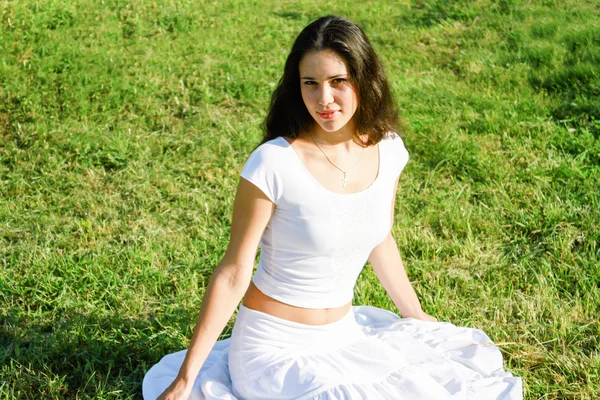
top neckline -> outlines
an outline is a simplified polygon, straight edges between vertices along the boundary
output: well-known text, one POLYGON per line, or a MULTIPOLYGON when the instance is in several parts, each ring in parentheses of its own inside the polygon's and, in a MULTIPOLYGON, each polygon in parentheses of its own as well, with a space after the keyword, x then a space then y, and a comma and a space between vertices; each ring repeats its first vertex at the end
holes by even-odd
POLYGON ((337 196, 342 196, 347 197, 360 195, 365 193, 375 186, 376 183, 380 180, 382 165, 382 157, 381 148, 379 143, 377 143, 378 157, 378 169, 377 174, 373 181, 365 188, 357 192, 349 193, 341 193, 332 191, 324 187, 312 174, 306 167, 293 147, 290 142, 282 136, 276 138, 282 140, 285 145, 289 148, 293 156, 300 166, 304 171, 310 178, 320 189, 329 194, 337 196))

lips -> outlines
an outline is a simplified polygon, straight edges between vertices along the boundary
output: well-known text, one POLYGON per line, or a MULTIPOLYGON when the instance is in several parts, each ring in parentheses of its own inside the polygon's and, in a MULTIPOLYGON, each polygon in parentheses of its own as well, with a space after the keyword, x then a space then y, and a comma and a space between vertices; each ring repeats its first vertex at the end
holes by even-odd
POLYGON ((329 120, 335 118, 340 112, 340 110, 323 110, 325 111, 317 112, 317 113, 322 119, 329 120))

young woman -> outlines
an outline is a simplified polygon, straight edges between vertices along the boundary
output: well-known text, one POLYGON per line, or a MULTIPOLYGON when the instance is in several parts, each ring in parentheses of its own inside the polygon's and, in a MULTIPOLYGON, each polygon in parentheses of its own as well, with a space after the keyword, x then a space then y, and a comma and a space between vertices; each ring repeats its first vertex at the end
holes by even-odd
POLYGON ((266 121, 266 137, 244 165, 236 195, 229 247, 210 280, 189 349, 166 356, 147 373, 142 387, 145 399, 240 399, 253 400, 282 399, 522 399, 521 381, 502 369, 502 355, 483 332, 439 322, 423 311, 405 272, 391 229, 398 178, 409 157, 401 139, 394 131, 397 116, 382 66, 363 31, 355 23, 330 15, 313 22, 300 33, 287 60, 283 77, 274 93, 266 121), (356 280, 367 259, 403 318, 381 309, 350 305, 356 280), (231 339, 215 342, 243 296, 231 339), (253 263, 259 243, 261 247, 260 263, 251 283, 253 263))

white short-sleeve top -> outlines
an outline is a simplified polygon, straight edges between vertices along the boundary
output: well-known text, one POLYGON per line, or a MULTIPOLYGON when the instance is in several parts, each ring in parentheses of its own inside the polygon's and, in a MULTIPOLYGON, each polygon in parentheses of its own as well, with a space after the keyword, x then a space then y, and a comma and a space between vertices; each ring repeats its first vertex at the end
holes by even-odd
POLYGON ((379 144, 379 169, 377 177, 369 187, 358 193, 342 194, 332 192, 324 188, 307 170, 287 140, 280 136, 257 147, 247 161, 240 176, 258 187, 275 205, 274 212, 264 232, 260 243, 261 251, 259 264, 252 281, 261 292, 284 303, 299 307, 319 309, 340 307, 352 300, 355 283, 372 250, 385 239, 391 228, 391 209, 394 203, 394 187, 400 173, 408 161, 408 154, 398 134, 389 133, 379 144))

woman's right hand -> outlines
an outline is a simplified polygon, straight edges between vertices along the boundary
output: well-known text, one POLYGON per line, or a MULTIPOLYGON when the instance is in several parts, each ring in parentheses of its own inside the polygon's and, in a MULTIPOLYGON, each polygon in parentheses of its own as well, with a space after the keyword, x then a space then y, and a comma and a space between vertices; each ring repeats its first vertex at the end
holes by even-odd
POLYGON ((177 379, 175 379, 163 392, 156 400, 188 400, 191 393, 192 387, 177 379))
POLYGON ((206 288, 200 311, 188 349, 176 379, 159 395, 158 400, 187 400, 192 392, 195 379, 214 345, 247 290, 252 276, 255 257, 263 233, 274 211, 275 205, 260 188, 242 178, 239 183, 235 199, 229 242, 226 253, 213 274, 206 288))

